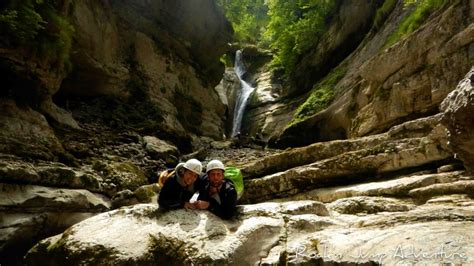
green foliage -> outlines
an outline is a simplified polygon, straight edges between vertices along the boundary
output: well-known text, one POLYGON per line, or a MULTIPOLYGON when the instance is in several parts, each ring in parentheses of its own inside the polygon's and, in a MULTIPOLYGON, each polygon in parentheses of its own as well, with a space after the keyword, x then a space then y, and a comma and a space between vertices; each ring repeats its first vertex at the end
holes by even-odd
POLYGON ((333 101, 334 97, 334 88, 337 83, 345 74, 347 70, 340 68, 336 68, 328 75, 322 80, 313 87, 311 95, 308 98, 295 112, 293 120, 290 125, 301 121, 317 113, 325 108, 333 101))
POLYGON ((8 38, 10 36, 15 40, 21 43, 26 43, 33 40, 37 35, 40 30, 44 29, 44 25, 45 23, 41 15, 36 12, 33 4, 31 1, 27 1, 22 5, 17 4, 19 3, 11 4, 15 7, 4 9, 0 14, 0 31, 2 34, 2 36, 6 36, 7 38, 2 38, 2 42, 8 41, 8 38))
POLYGON ((384 0, 384 2, 382 6, 377 10, 374 20, 374 25, 375 29, 379 29, 383 24, 384 21, 389 14, 395 7, 398 1, 399 0, 384 0))
POLYGON ((404 0, 406 8, 413 8, 412 12, 402 20, 397 30, 388 38, 387 42, 387 46, 394 44, 407 35, 413 32, 421 26, 429 16, 431 14, 435 11, 444 6, 447 2, 447 0, 404 0))
POLYGON ((238 41, 243 42, 256 44, 261 41, 262 34, 266 25, 268 24, 268 8, 264 0, 218 0, 217 2, 224 10, 226 17, 232 24, 235 33, 235 37, 238 41))
POLYGON ((69 54, 71 49, 74 32, 74 28, 61 11, 69 5, 69 1, 43 0, 22 0, 20 1, 8 1, 4 4, 4 8, 0 12, 0 33, 2 37, 0 44, 9 47, 15 47, 24 48, 32 52, 41 59, 52 65, 53 67, 60 68, 66 64, 66 71, 70 68, 69 54))
POLYGON ((270 47, 276 52, 272 64, 274 68, 284 69, 285 74, 289 75, 293 70, 300 57, 306 53, 319 42, 327 31, 328 22, 335 11, 339 1, 330 0, 299 0, 295 1, 275 0, 268 0, 270 21, 264 36, 264 41, 270 44, 270 47))
POLYGON ((233 61, 232 60, 228 54, 223 54, 220 58, 220 62, 221 62, 227 67, 231 67, 233 65, 233 61))

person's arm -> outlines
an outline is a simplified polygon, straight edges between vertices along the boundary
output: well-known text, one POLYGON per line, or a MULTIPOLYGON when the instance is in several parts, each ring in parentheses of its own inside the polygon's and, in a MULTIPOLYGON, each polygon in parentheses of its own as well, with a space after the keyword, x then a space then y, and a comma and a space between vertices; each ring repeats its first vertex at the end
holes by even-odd
POLYGON ((234 216, 236 208, 237 200, 237 193, 234 187, 227 187, 225 192, 223 193, 219 193, 221 202, 221 204, 218 203, 215 199, 211 197, 210 200, 210 205, 208 209, 216 215, 223 219, 230 219, 234 216))
POLYGON ((181 195, 182 191, 179 184, 177 182, 176 178, 172 177, 165 182, 165 183, 159 194, 158 201, 160 207, 167 209, 174 209, 181 208, 185 205, 184 204, 181 200, 181 195))

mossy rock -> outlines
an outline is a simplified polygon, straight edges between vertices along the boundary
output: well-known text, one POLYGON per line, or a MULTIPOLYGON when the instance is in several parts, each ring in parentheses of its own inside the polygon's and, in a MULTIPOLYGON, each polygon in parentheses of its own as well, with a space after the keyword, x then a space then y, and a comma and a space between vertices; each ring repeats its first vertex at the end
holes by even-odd
POLYGON ((139 202, 144 203, 152 203, 153 201, 153 197, 158 195, 158 194, 160 190, 157 184, 152 184, 148 185, 142 186, 135 190, 134 193, 135 197, 137 198, 139 202))

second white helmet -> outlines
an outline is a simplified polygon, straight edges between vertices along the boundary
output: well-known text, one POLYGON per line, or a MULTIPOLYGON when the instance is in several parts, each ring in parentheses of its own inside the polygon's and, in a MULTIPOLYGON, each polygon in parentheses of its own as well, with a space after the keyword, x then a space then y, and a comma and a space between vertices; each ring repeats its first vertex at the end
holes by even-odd
POLYGON ((199 175, 201 174, 202 170, 202 165, 200 161, 196 159, 190 159, 184 163, 183 167, 199 175))
POLYGON ((219 160, 212 160, 207 164, 206 168, 206 172, 208 172, 215 169, 220 169, 224 171, 225 171, 225 168, 223 163, 219 160))

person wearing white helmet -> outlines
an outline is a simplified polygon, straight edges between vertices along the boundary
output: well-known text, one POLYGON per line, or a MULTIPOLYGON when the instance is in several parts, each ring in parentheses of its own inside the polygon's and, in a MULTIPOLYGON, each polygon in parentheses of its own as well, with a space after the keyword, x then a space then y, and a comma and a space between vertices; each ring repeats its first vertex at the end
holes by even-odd
POLYGON ((235 213, 237 201, 237 193, 233 183, 231 181, 224 178, 225 166, 220 160, 211 160, 207 165, 205 175, 201 177, 200 183, 198 200, 194 204, 196 209, 206 209, 223 219, 231 219, 235 213))
POLYGON ((169 209, 185 208, 188 209, 195 209, 195 206, 189 202, 191 198, 197 190, 198 185, 195 184, 202 172, 202 165, 200 161, 196 159, 191 159, 183 163, 178 164, 174 172, 164 183, 159 194, 158 201, 160 208, 169 209))

